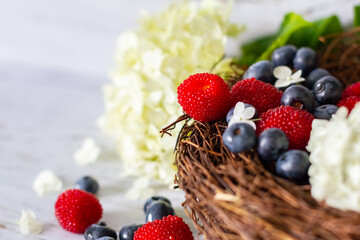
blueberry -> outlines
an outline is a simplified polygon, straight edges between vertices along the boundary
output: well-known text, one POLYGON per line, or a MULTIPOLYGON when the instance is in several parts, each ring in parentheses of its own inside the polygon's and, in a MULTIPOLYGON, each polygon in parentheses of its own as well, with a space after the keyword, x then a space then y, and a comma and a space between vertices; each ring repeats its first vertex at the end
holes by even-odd
POLYGON ((165 197, 161 196, 152 196, 151 198, 147 199, 145 203, 143 209, 145 213, 147 208, 152 202, 160 200, 163 201, 167 202, 170 206, 171 204, 170 200, 165 197))
POLYGON ((310 90, 303 86, 299 85, 295 85, 288 87, 284 92, 281 98, 281 103, 282 105, 291 106, 301 109, 307 110, 308 112, 312 112, 314 103, 314 96, 310 90))
POLYGON ((322 105, 316 108, 315 109, 313 113, 314 117, 318 119, 323 119, 330 120, 333 114, 335 114, 338 109, 339 108, 335 105, 329 104, 324 104, 326 105, 322 105))
POLYGON ((111 237, 105 236, 103 237, 95 239, 98 240, 117 240, 111 237))
POLYGON ((287 66, 291 68, 293 67, 293 60, 295 56, 297 49, 294 45, 286 45, 284 46, 279 48, 273 51, 271 58, 271 60, 274 65, 274 67, 279 66, 287 66))
MULTIPOLYGON (((229 112, 227 114, 226 119, 227 123, 229 123, 233 115, 233 114, 235 107, 231 108, 229 112)), ((257 113, 256 109, 255 109, 255 113, 252 119, 256 119, 258 117, 258 113, 257 113)), ((249 104, 245 103, 245 107, 252 107, 254 108, 251 104, 249 104)))
POLYGON ((313 93, 317 101, 322 104, 337 104, 337 103, 340 99, 343 91, 341 82, 339 80, 332 76, 324 76, 315 83, 313 87, 313 93))
POLYGON ((96 180, 93 178, 89 176, 85 176, 79 179, 75 182, 74 188, 83 190, 90 193, 95 194, 96 194, 99 188, 99 186, 96 180))
POLYGON ((278 158, 276 162, 276 172, 278 176, 285 178, 293 182, 298 184, 302 184, 307 183, 308 179, 308 170, 310 166, 309 156, 307 152, 300 150, 289 150, 278 158))
POLYGON ((274 67, 273 63, 270 62, 266 60, 265 60, 254 63, 250 66, 244 74, 243 79, 256 78, 254 79, 260 80, 264 82, 273 84, 275 82, 275 78, 273 75, 273 71, 274 67))
POLYGON ((159 200, 151 203, 147 208, 145 213, 146 217, 146 222, 151 222, 157 219, 161 219, 169 215, 175 215, 174 210, 171 205, 167 202, 159 200))
POLYGON ((132 225, 127 225, 122 227, 119 233, 119 239, 122 240, 133 240, 134 234, 136 230, 142 226, 142 224, 134 224, 132 225))
POLYGON ((117 233, 112 229, 107 226, 106 227, 106 223, 102 222, 98 224, 93 224, 91 225, 86 229, 84 234, 85 240, 95 240, 102 237, 110 237, 116 240, 117 238, 117 233))
POLYGON ((234 124, 228 127, 224 132, 222 136, 224 145, 225 145, 230 152, 237 153, 249 151, 251 149, 256 145, 256 137, 254 128, 250 125, 246 123, 234 123, 234 124))
POLYGON ((299 49, 298 49, 295 56, 293 60, 294 68, 300 70, 298 69, 302 70, 302 76, 305 77, 314 69, 316 68, 316 54, 314 50, 308 47, 303 47, 299 49))
POLYGON ((316 82, 316 81, 325 76, 327 76, 331 74, 326 70, 322 68, 317 68, 310 72, 306 79, 304 83, 307 88, 311 90, 316 82))
POLYGON ((258 140, 257 151, 260 159, 265 162, 270 162, 274 161, 279 158, 280 155, 282 154, 287 150, 289 146, 289 142, 288 138, 285 133, 281 130, 277 128, 271 128, 266 130, 261 133, 258 140))

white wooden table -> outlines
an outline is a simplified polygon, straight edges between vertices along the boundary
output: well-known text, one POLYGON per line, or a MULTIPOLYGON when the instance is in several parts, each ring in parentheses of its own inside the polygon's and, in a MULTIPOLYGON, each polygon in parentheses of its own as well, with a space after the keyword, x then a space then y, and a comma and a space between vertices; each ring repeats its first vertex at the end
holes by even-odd
MULTIPOLYGON (((39 172, 45 169, 51 169, 63 179, 66 187, 70 187, 77 178, 86 175, 91 175, 98 179, 101 186, 99 197, 104 209, 103 220, 118 231, 125 224, 142 222, 144 218, 142 211, 143 200, 129 200, 124 196, 133 179, 120 179, 121 165, 112 147, 112 141, 101 134, 95 123, 103 110, 101 86, 108 81, 107 73, 111 68, 113 55, 118 34, 126 30, 135 28, 140 8, 154 12, 165 7, 170 2, 165 0, 144 0, 130 1, 122 0, 0 0, 0 240, 37 239, 62 240, 67 239, 83 239, 82 235, 78 235, 66 232, 58 225, 54 215, 54 203, 58 194, 38 198, 31 188, 33 180, 39 172), (85 167, 78 167, 72 157, 86 136, 92 136, 105 149, 104 160, 85 167), (44 231, 39 235, 22 236, 16 223, 22 209, 32 209, 44 224, 44 231)), ((321 0, 315 1, 275 0, 236 1, 232 18, 233 22, 247 25, 247 32, 238 39, 229 43, 227 52, 231 55, 237 55, 239 42, 276 31, 284 13, 293 10, 311 19, 315 19, 333 13, 339 15, 343 23, 350 23, 352 18, 352 7, 358 1, 352 0, 321 0)), ((183 192, 159 188, 158 194, 168 196, 173 202, 176 212, 190 223, 180 205, 183 200, 183 192)))

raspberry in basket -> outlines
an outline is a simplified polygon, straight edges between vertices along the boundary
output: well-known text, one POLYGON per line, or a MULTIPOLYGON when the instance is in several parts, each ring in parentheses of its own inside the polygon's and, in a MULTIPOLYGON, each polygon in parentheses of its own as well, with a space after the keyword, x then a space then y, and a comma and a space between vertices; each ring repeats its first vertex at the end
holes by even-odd
POLYGON ((301 110, 291 106, 281 106, 274 109, 271 109, 264 113, 260 116, 261 120, 257 123, 257 133, 259 134, 265 130, 271 128, 279 128, 286 134, 289 139, 289 149, 299 149, 304 150, 307 144, 310 137, 310 133, 312 128, 312 122, 314 118, 312 114, 304 110, 301 110))
POLYGON ((350 113, 351 111, 355 106, 359 101, 360 103, 360 96, 351 96, 340 100, 338 104, 336 105, 339 107, 345 106, 349 111, 350 113))
POLYGON ((184 112, 194 119, 201 122, 207 122, 223 119, 232 106, 230 91, 228 86, 222 78, 214 74, 206 73, 199 73, 190 76, 181 83, 177 89, 178 99, 179 104, 182 106, 184 112))
POLYGON ((266 111, 271 108, 276 108, 274 107, 280 106, 280 100, 282 96, 282 91, 278 90, 272 85, 255 79, 254 77, 250 79, 245 79, 238 82, 232 87, 231 92, 232 97, 234 102, 234 106, 236 102, 242 102, 250 104, 255 107, 258 113, 260 114, 266 111))

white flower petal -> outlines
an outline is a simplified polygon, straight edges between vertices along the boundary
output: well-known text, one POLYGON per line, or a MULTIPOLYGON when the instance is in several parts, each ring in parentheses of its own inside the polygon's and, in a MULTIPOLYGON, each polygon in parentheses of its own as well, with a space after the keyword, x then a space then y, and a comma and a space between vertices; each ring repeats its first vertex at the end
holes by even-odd
POLYGON ((87 165, 96 161, 100 153, 100 148, 96 145, 94 140, 91 138, 86 138, 83 143, 80 149, 75 152, 74 154, 74 158, 78 165, 82 166, 87 165))
POLYGON ((41 172, 40 172, 36 178, 33 183, 33 189, 37 194, 39 196, 43 196, 48 194, 53 193, 59 192, 62 188, 63 187, 63 183, 60 178, 53 173, 53 171, 49 170, 45 170, 41 172))
POLYGON ((255 108, 251 107, 246 107, 244 111, 243 112, 243 119, 247 119, 246 120, 250 119, 254 117, 256 111, 255 108))
POLYGON ((292 73, 292 71, 289 67, 285 66, 277 66, 279 67, 275 67, 273 71, 273 75, 277 78, 279 79, 284 78, 290 77, 292 73))
POLYGON ((235 106, 233 116, 242 116, 243 112, 245 109, 245 104, 242 102, 238 102, 235 106))
POLYGON ((286 79, 279 79, 275 82, 274 86, 277 88, 285 87, 289 85, 289 81, 286 79))
POLYGON ((27 211, 22 210, 21 217, 18 223, 20 228, 20 232, 24 235, 33 234, 37 234, 41 233, 43 225, 42 222, 38 221, 34 212, 29 210, 27 211))
POLYGON ((292 73, 291 78, 295 79, 299 79, 301 77, 302 71, 303 70, 300 70, 296 71, 293 75, 292 73))

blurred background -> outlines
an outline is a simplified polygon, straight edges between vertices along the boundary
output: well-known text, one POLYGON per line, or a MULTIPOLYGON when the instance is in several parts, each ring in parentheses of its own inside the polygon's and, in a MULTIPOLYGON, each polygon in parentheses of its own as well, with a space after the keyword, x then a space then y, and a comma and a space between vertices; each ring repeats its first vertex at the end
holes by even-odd
MULTIPOLYGON (((88 174, 96 176, 103 187, 101 194, 104 210, 104 219, 118 231, 123 224, 143 221, 142 208, 143 200, 127 200, 124 195, 132 180, 119 178, 120 167, 112 141, 101 134, 95 122, 103 112, 104 107, 101 89, 103 85, 109 82, 108 73, 114 65, 113 60, 118 35, 127 30, 134 30, 137 26, 137 20, 143 10, 154 13, 164 8, 174 0, 53 0, 0 0, 0 239, 22 239, 16 222, 20 217, 21 209, 31 209, 37 213, 39 219, 45 223, 44 232, 38 236, 29 236, 23 239, 84 239, 82 236, 67 233, 58 226, 53 213, 53 204, 57 196, 38 198, 31 189, 32 181, 41 170, 49 168, 55 170, 64 181, 65 187, 69 187, 78 177, 88 174), (78 167, 72 159, 74 151, 79 148, 83 140, 87 136, 93 137, 104 150, 104 161, 93 166, 78 167)), ((351 0, 235 0, 231 22, 246 26, 246 30, 239 38, 230 41, 227 47, 227 55, 232 56, 239 56, 239 45, 251 39, 275 32, 287 12, 291 11, 301 14, 309 21, 333 14, 338 15, 343 25, 351 24, 353 15, 353 6, 359 1, 351 0)), ((169 196, 174 202, 180 215, 186 217, 180 205, 183 200, 182 192, 171 192, 167 189, 159 189, 159 193, 169 196)))

